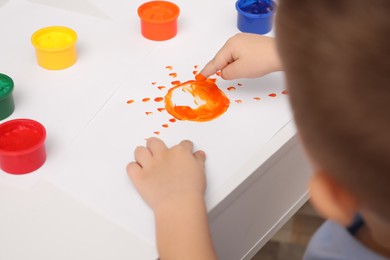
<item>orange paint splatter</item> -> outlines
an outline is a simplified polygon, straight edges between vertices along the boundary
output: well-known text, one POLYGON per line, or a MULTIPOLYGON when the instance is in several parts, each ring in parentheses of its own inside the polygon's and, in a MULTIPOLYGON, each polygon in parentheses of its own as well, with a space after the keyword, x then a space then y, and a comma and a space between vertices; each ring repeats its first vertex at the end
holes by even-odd
POLYGON ((253 99, 258 101, 262 99, 259 97, 254 97, 253 99))
POLYGON ((242 103, 242 100, 235 100, 236 103, 242 103))
POLYGON ((275 97, 278 96, 274 93, 272 93, 267 96, 271 97, 275 97))
POLYGON ((173 123, 176 122, 176 119, 174 118, 168 120, 173 123))
POLYGON ((194 74, 192 75, 197 75, 198 73, 197 69, 196 71, 195 69, 192 73, 194 74))
POLYGON ((153 100, 156 102, 160 102, 164 100, 164 98, 162 97, 157 97, 153 100))
POLYGON ((194 65, 194 67, 196 70, 199 66, 200 65, 194 65))
POLYGON ((285 90, 281 92, 282 94, 287 95, 289 93, 287 92, 289 91, 285 90))
POLYGON ((151 115, 153 113, 151 112, 145 112, 146 115, 151 115))
POLYGON ((178 77, 177 76, 177 73, 169 73, 169 77, 170 76, 174 78, 178 77))
POLYGON ((192 80, 185 82, 182 84, 174 87, 169 90, 165 97, 165 105, 167 112, 177 119, 182 120, 196 121, 199 122, 209 121, 216 118, 224 113, 228 109, 230 102, 226 96, 217 86, 212 80, 209 79, 204 81, 196 81, 192 80), (203 102, 194 109, 185 105, 182 106, 174 104, 172 97, 174 91, 180 88, 193 97, 196 104, 203 102))
POLYGON ((167 128, 170 126, 167 124, 163 124, 162 127, 167 128))
POLYGON ((147 102, 150 101, 150 98, 146 98, 142 99, 143 102, 147 102))
POLYGON ((153 82, 150 84, 155 85, 157 84, 157 82, 153 82))
POLYGON ((221 71, 217 71, 216 74, 217 76, 221 76, 221 71))
POLYGON ((232 86, 231 86, 227 88, 228 91, 232 91, 237 89, 236 88, 232 86))
POLYGON ((167 109, 163 108, 157 108, 158 111, 161 112, 165 111, 167 109))
POLYGON ((127 104, 131 104, 134 103, 134 100, 129 100, 128 99, 127 104))
POLYGON ((164 86, 158 86, 158 89, 161 90, 167 88, 164 86))
POLYGON ((179 81, 172 81, 171 84, 174 85, 179 85, 182 83, 179 81))
POLYGON ((237 84, 238 86, 242 86, 242 84, 240 83, 237 84))
POLYGON ((154 134, 159 135, 161 133, 159 131, 155 131, 154 134))
POLYGON ((169 70, 173 70, 173 66, 166 66, 165 68, 169 70))

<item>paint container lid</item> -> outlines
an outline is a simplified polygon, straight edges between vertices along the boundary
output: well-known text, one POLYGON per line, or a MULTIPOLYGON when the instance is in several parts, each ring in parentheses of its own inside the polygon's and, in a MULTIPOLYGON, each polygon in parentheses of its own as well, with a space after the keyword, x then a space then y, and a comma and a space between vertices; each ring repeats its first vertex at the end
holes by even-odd
POLYGON ((179 7, 175 4, 167 1, 151 1, 143 4, 138 8, 138 14, 140 18, 141 22, 141 31, 144 36, 149 39, 158 41, 165 40, 169 39, 175 36, 177 32, 177 19, 179 15, 180 11, 179 7))
POLYGON ((8 76, 0 73, 0 100, 2 100, 10 96, 10 94, 12 94, 14 86, 14 83, 12 79, 8 76))
POLYGON ((0 168, 6 172, 14 174, 23 174, 31 172, 42 166, 46 159, 46 155, 44 143, 46 138, 46 130, 40 123, 29 119, 15 119, 6 122, 0 125, 0 168))
POLYGON ((236 9, 238 13, 237 26, 240 31, 244 32, 260 34, 265 34, 271 31, 272 27, 272 22, 273 16, 276 6, 275 2, 271 0, 238 0, 236 3, 236 9))

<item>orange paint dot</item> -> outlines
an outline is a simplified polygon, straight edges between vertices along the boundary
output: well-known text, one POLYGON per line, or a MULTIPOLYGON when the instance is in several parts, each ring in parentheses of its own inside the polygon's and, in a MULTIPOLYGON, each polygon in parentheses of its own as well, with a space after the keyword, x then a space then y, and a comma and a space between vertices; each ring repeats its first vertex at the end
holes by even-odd
POLYGON ((170 76, 174 78, 178 77, 177 76, 177 73, 169 73, 169 77, 170 76))
POLYGON ((157 82, 153 82, 150 84, 154 85, 158 83, 157 82))
POLYGON ((217 71, 216 74, 217 76, 221 76, 221 71, 217 71))
POLYGON ((145 112, 146 115, 151 115, 153 113, 151 112, 145 112))
POLYGON ((155 131, 154 134, 159 135, 161 133, 159 131, 155 131))
POLYGON ((197 69, 196 71, 195 69, 192 73, 194 74, 192 75, 197 75, 198 73, 197 69))
POLYGON ((134 103, 134 100, 129 100, 128 99, 127 104, 131 104, 134 103))
POLYGON ((267 96, 271 97, 275 97, 278 96, 274 93, 272 93, 267 96))
POLYGON ((199 66, 200 65, 194 65, 194 67, 196 70, 199 66))
POLYGON ((161 90, 167 88, 164 86, 158 86, 158 89, 161 90))
POLYGON ((176 122, 176 119, 174 118, 168 120, 173 123, 176 122))
POLYGON ((158 111, 161 112, 165 111, 167 109, 163 108, 157 108, 158 111))
POLYGON ((230 102, 226 96, 218 87, 214 82, 208 79, 203 81, 196 81, 192 80, 185 82, 182 84, 174 87, 169 90, 165 97, 165 105, 167 112, 177 119, 201 122, 213 120, 223 114, 228 109, 230 102), (177 105, 172 100, 173 92, 179 89, 187 94, 191 95, 197 107, 193 108, 187 105, 177 105))
POLYGON ((235 100, 236 103, 242 103, 242 100, 235 100))
POLYGON ((280 93, 287 95, 289 93, 287 92, 289 91, 285 90, 280 93))
POLYGON ((172 81, 171 84, 174 85, 179 85, 182 83, 179 81, 172 81))
POLYGON ((147 102, 150 101, 150 98, 146 98, 142 99, 143 102, 147 102))
POLYGON ((169 70, 172 70, 173 68, 173 66, 166 66, 165 68, 169 70))
POLYGON ((242 84, 240 83, 237 84, 238 86, 242 86, 242 84))
POLYGON ((253 99, 258 101, 262 99, 259 97, 254 97, 253 99))
POLYGON ((164 98, 162 97, 157 97, 153 100, 156 102, 160 102, 164 100, 164 98))
POLYGON ((232 86, 231 86, 227 88, 228 91, 232 91, 237 89, 236 88, 232 86))
POLYGON ((167 124, 163 124, 162 127, 167 128, 170 126, 167 124))

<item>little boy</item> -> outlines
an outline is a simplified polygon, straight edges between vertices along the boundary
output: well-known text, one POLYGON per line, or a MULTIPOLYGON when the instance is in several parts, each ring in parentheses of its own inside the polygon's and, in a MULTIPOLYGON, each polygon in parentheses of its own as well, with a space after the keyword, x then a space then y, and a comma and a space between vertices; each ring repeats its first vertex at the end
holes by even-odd
MULTIPOLYGON (((279 0, 276 23, 276 46, 271 38, 248 34, 239 34, 231 38, 201 72, 206 78, 221 69, 223 78, 257 77, 284 68, 291 105, 299 135, 308 155, 314 166, 315 172, 310 182, 311 201, 321 214, 329 220, 319 229, 310 242, 305 255, 305 259, 387 259, 390 255, 390 142, 390 0, 340 0, 336 1, 322 0, 279 0)), ((194 153, 191 141, 184 141, 170 149, 158 138, 149 138, 146 147, 137 147, 135 151, 135 162, 130 163, 127 168, 128 174, 144 199, 154 211, 156 221, 157 245, 161 259, 216 259, 210 236, 204 197, 206 187, 204 171, 205 154, 202 150, 194 153)))

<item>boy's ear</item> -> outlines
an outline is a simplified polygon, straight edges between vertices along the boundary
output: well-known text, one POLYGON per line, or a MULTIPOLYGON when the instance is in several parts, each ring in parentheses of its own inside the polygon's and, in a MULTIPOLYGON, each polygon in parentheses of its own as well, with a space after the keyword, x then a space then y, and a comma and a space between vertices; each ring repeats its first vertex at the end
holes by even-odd
POLYGON ((335 220, 343 226, 347 226, 352 223, 354 217, 357 212, 358 208, 357 199, 330 176, 323 172, 318 172, 313 175, 310 181, 311 200, 314 206, 324 218, 335 220))

